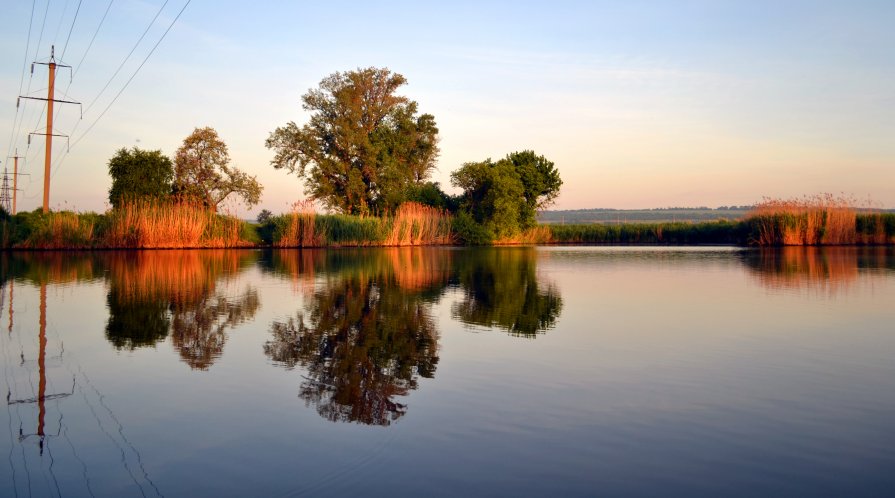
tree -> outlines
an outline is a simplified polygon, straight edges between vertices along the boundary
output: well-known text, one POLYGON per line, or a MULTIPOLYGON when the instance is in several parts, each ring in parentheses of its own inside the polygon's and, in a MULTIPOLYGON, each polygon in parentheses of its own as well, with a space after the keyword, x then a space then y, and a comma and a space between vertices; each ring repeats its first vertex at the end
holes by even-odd
POLYGON ((212 127, 197 128, 187 137, 175 154, 174 193, 179 196, 199 200, 208 207, 216 211, 219 204, 232 194, 238 194, 248 206, 259 204, 263 188, 254 176, 250 176, 242 171, 229 165, 230 159, 227 147, 212 127))
POLYGON ((392 210, 405 200, 408 186, 424 182, 434 168, 439 150, 437 146, 437 129, 434 117, 429 114, 417 115, 417 103, 394 93, 407 82, 404 77, 387 69, 372 67, 345 72, 337 72, 323 79, 318 88, 310 90, 303 97, 303 108, 312 113, 310 121, 301 127, 292 122, 272 132, 265 144, 277 153, 271 163, 277 169, 283 168, 305 179, 306 193, 329 208, 345 213, 380 213, 392 210))
MULTIPOLYGON (((465 214, 462 225, 466 226, 468 217, 484 229, 485 235, 475 234, 476 243, 486 242, 482 238, 501 238, 510 237, 536 225, 536 211, 545 208, 557 198, 562 181, 553 163, 531 151, 510 153, 506 158, 494 162, 490 159, 480 162, 466 163, 451 175, 452 184, 462 189, 461 209, 465 214)), ((480 232, 475 226, 468 226, 471 232, 480 232)))
POLYGON ((148 197, 164 198, 170 195, 173 175, 173 168, 171 160, 162 154, 160 150, 150 151, 134 147, 129 150, 122 148, 118 150, 108 163, 109 173, 112 178, 112 185, 109 191, 109 201, 114 208, 120 206, 122 200, 127 198, 148 197))

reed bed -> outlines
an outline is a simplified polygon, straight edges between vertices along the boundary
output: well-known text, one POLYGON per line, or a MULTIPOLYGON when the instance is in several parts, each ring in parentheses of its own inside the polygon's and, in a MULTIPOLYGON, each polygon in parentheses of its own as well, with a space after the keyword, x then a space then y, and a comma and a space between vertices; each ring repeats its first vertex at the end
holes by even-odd
POLYGON ((441 245, 446 245, 452 243, 451 224, 451 216, 443 210, 408 201, 400 206, 391 222, 391 226, 383 245, 394 246, 441 245))
POLYGON ((888 245, 895 244, 895 213, 861 213, 856 216, 856 221, 857 243, 867 245, 888 245))
POLYGON ((829 193, 793 199, 776 199, 766 198, 747 215, 746 220, 752 227, 752 242, 761 246, 816 245, 842 245, 855 244, 858 240, 856 226, 856 211, 854 199, 844 196, 836 197, 829 193))
POLYGON ((308 201, 299 201, 293 205, 292 212, 285 225, 276 236, 276 241, 272 244, 277 247, 319 247, 323 245, 323 239, 322 235, 316 231, 316 213, 312 202, 308 201))
POLYGON ((108 213, 108 225, 100 245, 109 248, 214 248, 243 247, 253 245, 241 236, 243 222, 235 218, 218 215, 200 204, 179 201, 167 202, 148 199, 140 199, 126 202, 108 213))
POLYGON ((276 247, 345 247, 378 246, 446 245, 452 243, 451 224, 451 216, 445 211, 415 203, 406 203, 401 206, 393 217, 378 217, 345 215, 341 214, 319 215, 314 212, 313 205, 309 203, 297 203, 291 214, 272 218, 268 223, 268 227, 261 227, 262 231, 269 232, 269 243, 276 247))
POLYGON ((23 248, 34 249, 80 249, 89 248, 93 245, 95 221, 93 216, 82 216, 76 213, 68 211, 53 212, 33 218, 33 223, 25 240, 19 246, 23 248))
POLYGON ((687 223, 682 222, 662 223, 591 224, 571 225, 545 225, 549 230, 549 238, 542 236, 530 243, 569 244, 669 244, 673 245, 690 244, 739 244, 745 242, 748 228, 743 222, 722 220, 715 222, 687 223))

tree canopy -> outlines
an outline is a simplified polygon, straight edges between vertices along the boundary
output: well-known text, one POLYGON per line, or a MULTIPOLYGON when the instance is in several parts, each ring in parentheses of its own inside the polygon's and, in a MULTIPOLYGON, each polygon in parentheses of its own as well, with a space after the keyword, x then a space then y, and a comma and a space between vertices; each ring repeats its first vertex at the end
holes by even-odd
MULTIPOLYGON (((531 151, 513 152, 497 162, 488 159, 484 161, 467 163, 451 174, 452 184, 464 190, 459 203, 465 217, 461 224, 469 217, 485 231, 484 239, 509 237, 536 225, 536 212, 550 205, 558 195, 562 182, 553 162, 531 151)), ((474 242, 484 242, 480 237, 474 242)))
POLYGON ((179 196, 198 200, 210 208, 215 209, 231 194, 237 194, 249 206, 258 204, 263 188, 254 176, 249 175, 235 167, 230 166, 230 159, 227 146, 219 137, 216 130, 210 127, 195 129, 184 141, 181 147, 175 152, 174 193, 179 196))
POLYGON ((382 213, 393 210, 406 199, 408 187, 425 182, 434 168, 438 152, 438 131, 433 115, 427 114, 417 115, 417 103, 395 93, 407 81, 404 77, 385 68, 370 68, 344 72, 337 72, 323 79, 317 89, 311 89, 302 97, 304 109, 312 113, 308 123, 300 127, 294 121, 272 132, 265 144, 276 152, 271 164, 278 169, 284 168, 305 180, 306 193, 329 208, 352 214, 382 213))
POLYGON ((153 197, 162 198, 170 195, 172 186, 173 168, 171 160, 159 150, 149 151, 134 147, 130 150, 123 148, 119 149, 109 161, 108 166, 112 180, 112 184, 108 194, 110 204, 114 207, 118 207, 124 198, 153 197))

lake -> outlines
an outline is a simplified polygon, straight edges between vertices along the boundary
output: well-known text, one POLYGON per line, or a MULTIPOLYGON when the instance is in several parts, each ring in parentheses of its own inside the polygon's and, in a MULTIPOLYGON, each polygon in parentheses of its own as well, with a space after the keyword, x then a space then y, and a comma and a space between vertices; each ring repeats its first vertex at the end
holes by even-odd
POLYGON ((7 401, 0 438, 2 496, 418 496, 451 495, 544 496, 766 495, 891 496, 895 487, 895 251, 891 248, 791 248, 767 251, 733 248, 595 247, 512 247, 213 251, 7 252, 0 255, 0 340, 7 401))

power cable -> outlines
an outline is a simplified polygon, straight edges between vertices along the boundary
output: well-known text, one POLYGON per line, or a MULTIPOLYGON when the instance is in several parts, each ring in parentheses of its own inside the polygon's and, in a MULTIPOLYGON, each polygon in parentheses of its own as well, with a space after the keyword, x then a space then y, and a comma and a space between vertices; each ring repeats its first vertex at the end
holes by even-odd
MULTIPOLYGON (((27 38, 23 63, 20 79, 19 91, 19 95, 21 95, 24 82, 24 75, 28 60, 28 53, 30 46, 31 31, 33 24, 33 19, 36 2, 36 0, 32 0, 32 6, 27 38)), ((13 139, 19 112, 19 107, 17 104, 13 124, 10 130, 10 136, 8 144, 8 148, 6 156, 9 157, 13 149, 13 139)))
POLYGON ((64 59, 65 55, 75 24, 77 20, 81 5, 83 0, 79 0, 67 37, 63 49, 62 54, 60 58, 64 59))
MULTIPOLYGON (((165 38, 192 0, 188 0, 187 1, 169 25, 168 27, 137 68, 121 89, 115 96, 102 112, 80 136, 69 146, 69 150, 80 142, 93 128, 97 123, 106 113, 117 100, 133 80, 160 44, 165 38)), ((56 174, 54 170, 52 174, 56 174)))
MULTIPOLYGON (((85 112, 89 112, 92 107, 108 88, 125 65, 143 40, 158 18, 167 4, 169 0, 165 0, 153 18, 125 58, 121 62, 118 67, 96 96, 86 107, 85 112)), ((51 179, 55 172, 55 168, 62 165, 70 150, 70 146, 58 160, 56 165, 54 165, 54 171, 51 175, 51 179)), ((75 125, 69 135, 74 135, 81 123, 80 119, 75 125)), ((109 3, 106 13, 107 14, 112 2, 109 3)), ((103 18, 105 20, 105 14, 103 18)))
POLYGON ((59 35, 64 19, 69 4, 69 0, 66 0, 63 9, 62 13, 59 19, 59 23, 57 24, 57 28, 56 32, 54 36, 52 45, 55 45, 59 35))
POLYGON ((152 20, 144 31, 131 50, 104 86, 99 93, 86 107, 85 112, 89 112, 98 99, 99 99, 121 70, 154 24, 169 0, 166 0, 159 9, 152 20))

